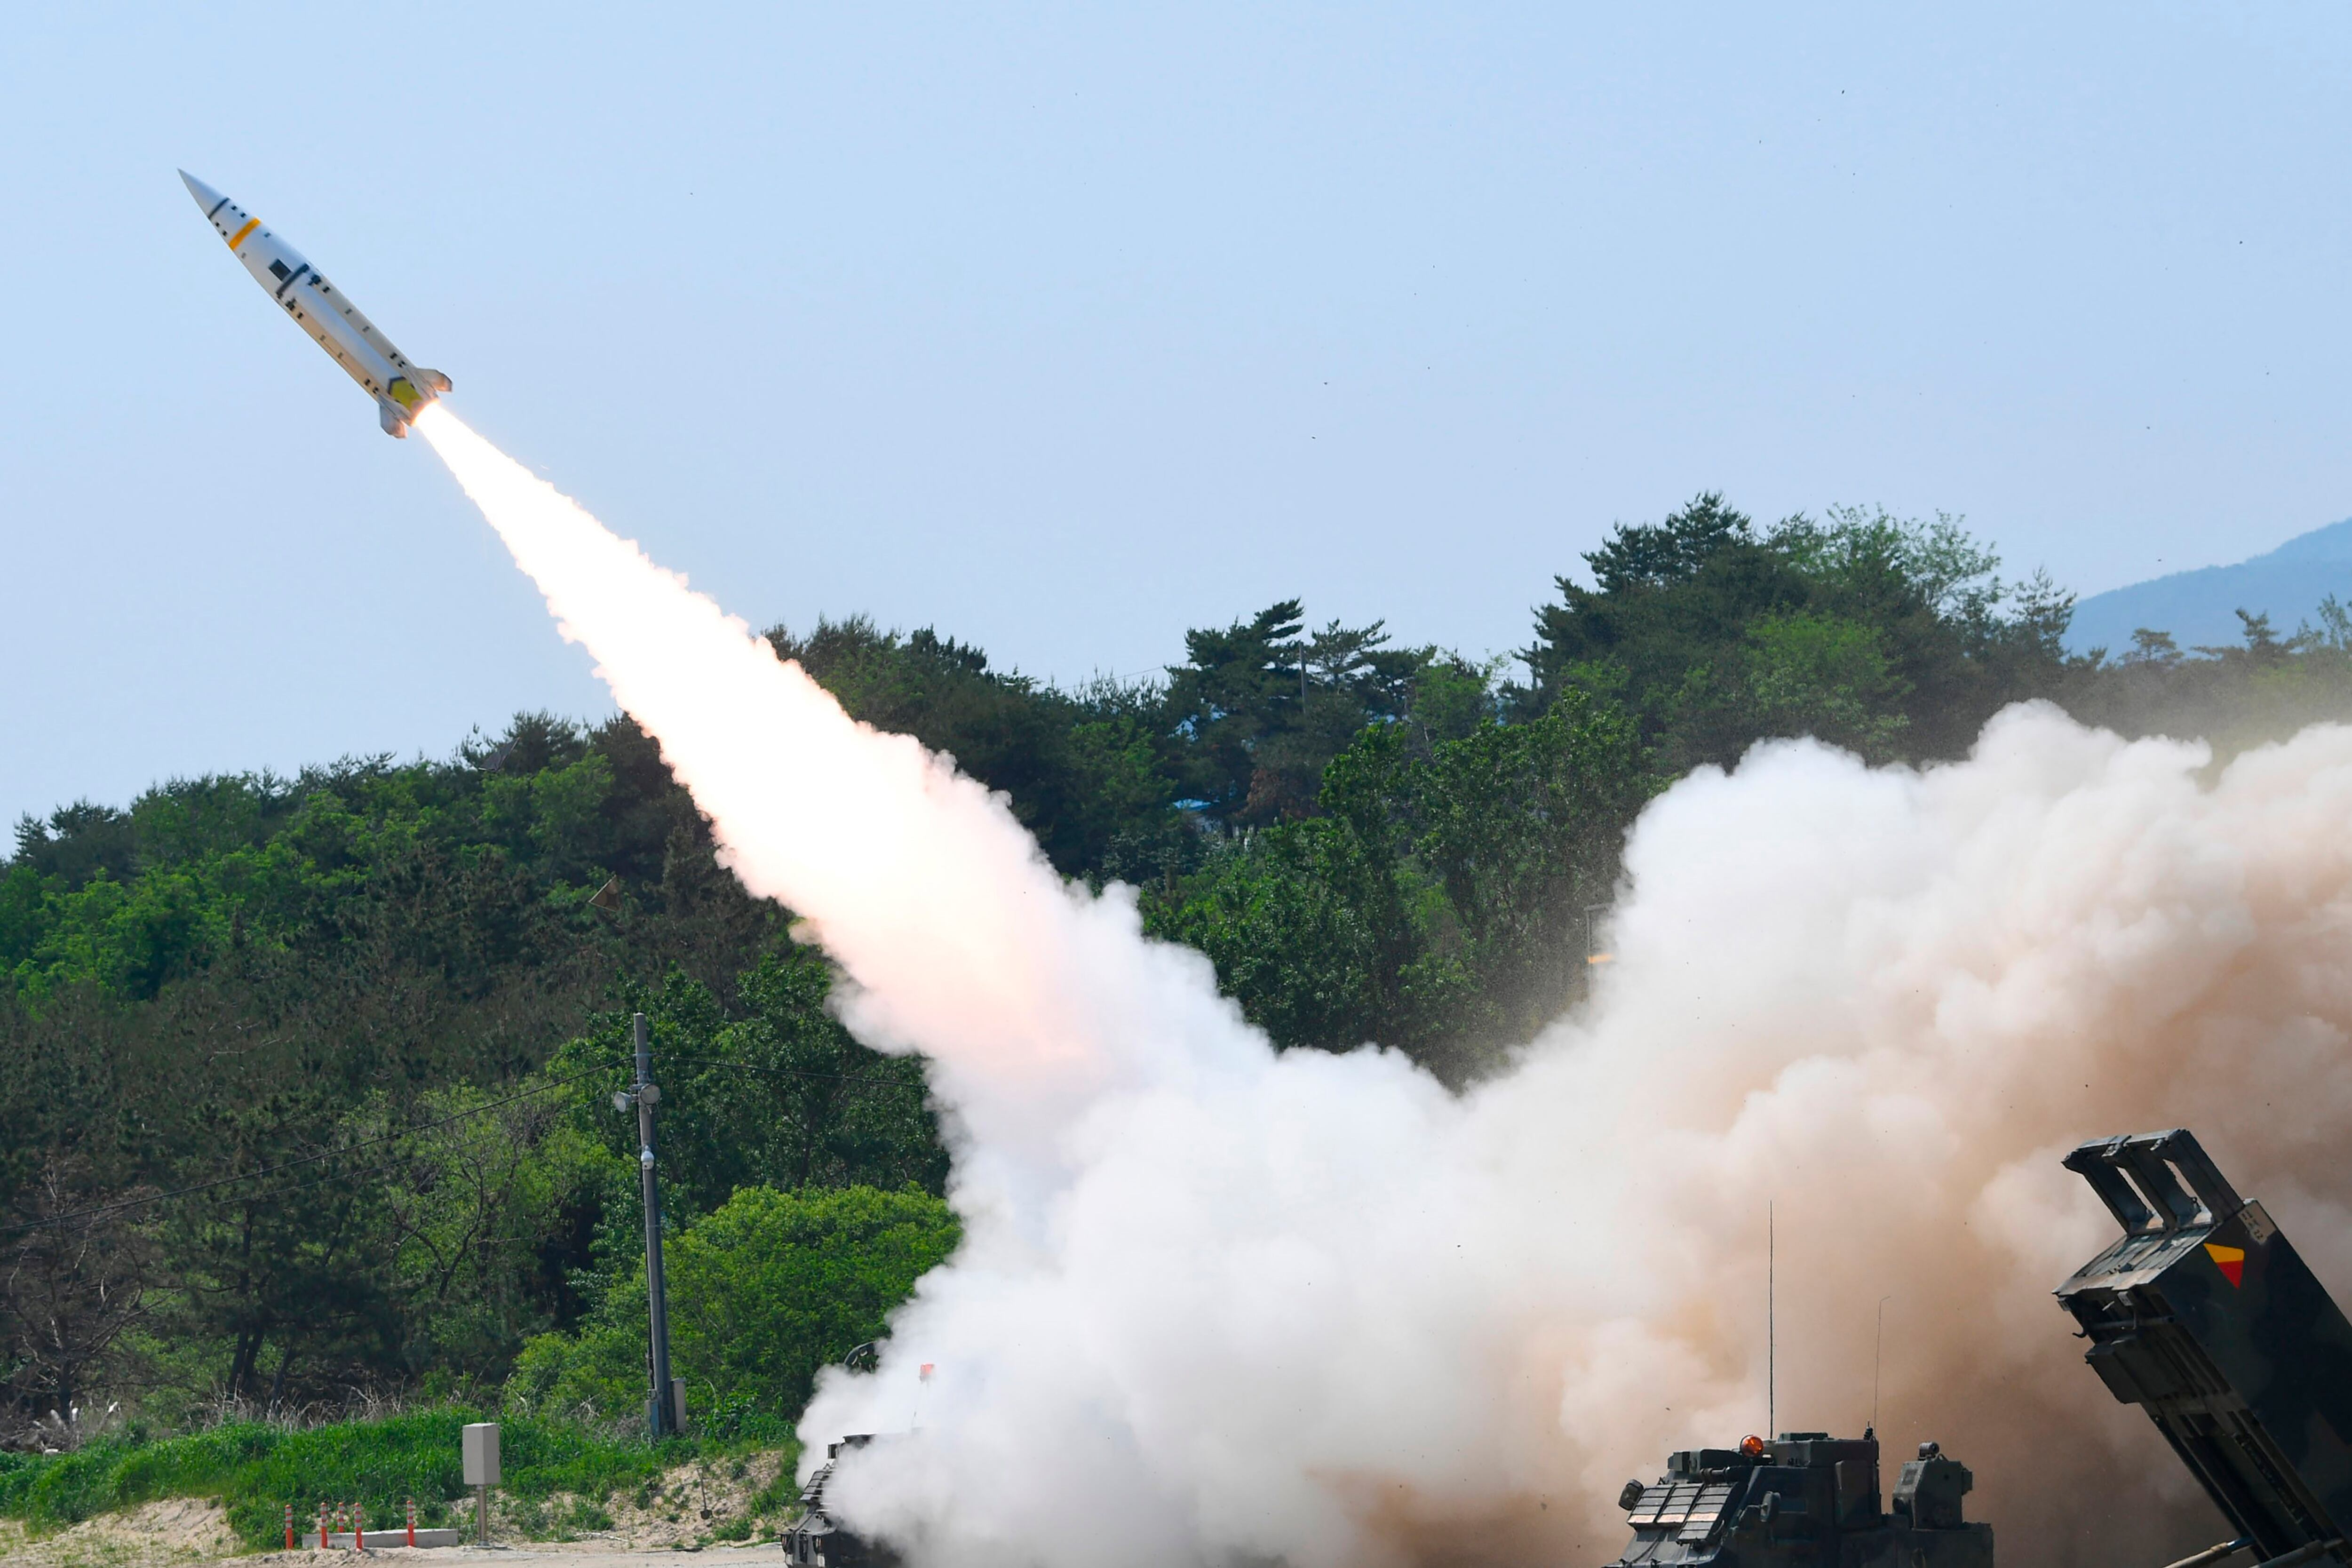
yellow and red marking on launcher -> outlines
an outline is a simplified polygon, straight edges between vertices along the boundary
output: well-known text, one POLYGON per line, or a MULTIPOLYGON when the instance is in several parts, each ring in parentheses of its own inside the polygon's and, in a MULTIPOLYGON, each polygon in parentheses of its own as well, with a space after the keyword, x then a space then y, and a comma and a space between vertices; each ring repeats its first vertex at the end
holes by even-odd
POLYGON ((2233 1288, 2242 1288, 2245 1254, 2244 1249, 2206 1242, 2204 1248, 2222 1275, 2233 1288))

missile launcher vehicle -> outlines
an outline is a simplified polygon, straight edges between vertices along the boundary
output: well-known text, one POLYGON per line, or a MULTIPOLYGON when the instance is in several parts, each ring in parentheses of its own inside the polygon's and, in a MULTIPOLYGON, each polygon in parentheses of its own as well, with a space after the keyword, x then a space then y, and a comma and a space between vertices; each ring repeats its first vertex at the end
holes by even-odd
POLYGON ((1929 1443, 1902 1467, 1887 1508, 1881 1510, 1878 1445, 1873 1433, 1857 1439, 1835 1439, 1822 1432, 1787 1432, 1769 1442, 1749 1436, 1738 1448, 1685 1450, 1671 1455, 1666 1474, 1652 1486, 1630 1480, 1619 1497, 1634 1535, 1613 1568, 1666 1568, 1685 1564, 1735 1568, 1993 1568, 1993 1532, 1990 1525, 1963 1519, 1962 1499, 1973 1484, 1970 1471, 1929 1443))
POLYGON ((2140 1405, 2230 1522, 2235 1536, 2174 1566, 2187 1568, 2238 1556, 2266 1568, 2352 1559, 2344 1535, 2352 1520, 2352 1325, 2259 1203, 2243 1201, 2185 1129, 2085 1142, 2063 1162, 2089 1183, 2125 1232, 2060 1287, 2056 1297, 2089 1342, 2085 1359, 2119 1402, 2140 1405))
MULTIPOLYGON (((2141 1406, 2231 1525, 2233 1536, 2170 1567, 2209 1568, 2244 1554, 2237 1568, 2301 1568, 2324 1562, 2352 1564, 2352 1325, 2259 1203, 2242 1201, 2189 1131, 2178 1130, 2086 1142, 2066 1157, 2123 1226, 2124 1235, 2068 1279, 2055 1295, 2089 1342, 2085 1359, 2118 1401, 2141 1406)), ((1857 1440, 1803 1431, 1675 1453, 1656 1483, 1627 1482, 1619 1498, 1633 1538, 1610 1568, 1993 1568, 1993 1528, 1963 1517, 1972 1473, 1929 1442, 1904 1465, 1882 1509, 1878 1442, 1869 1429, 1857 1440)), ((824 1512, 824 1489, 842 1453, 876 1439, 859 1435, 836 1442, 802 1495, 806 1511, 782 1541, 793 1568, 896 1568, 896 1554, 845 1530, 824 1512)))
MULTIPOLYGON (((2244 1568, 2296 1568, 2323 1562, 2352 1563, 2352 1324, 2259 1203, 2243 1200, 2187 1130, 2176 1130, 2085 1142, 2063 1162, 2086 1180, 2125 1232, 2060 1287, 2055 1297, 2087 1342, 2086 1362, 2118 1401, 2141 1406, 2227 1521, 2233 1536, 2171 1566, 2204 1568, 2237 1558, 2244 1568)), ((1621 1497, 1635 1537, 1612 1568, 1706 1564, 1730 1568, 1992 1568, 1992 1530, 1961 1516, 1970 1472, 1928 1444, 1903 1468, 1885 1514, 1878 1508, 1877 1446, 1868 1432, 1860 1441, 1788 1432, 1770 1443, 1750 1436, 1738 1448, 1677 1452, 1655 1486, 1629 1482, 1621 1497)))
POLYGON ((850 1435, 828 1445, 826 1462, 814 1472, 801 1493, 802 1515, 783 1534, 782 1543, 785 1559, 796 1568, 898 1568, 899 1558, 887 1545, 856 1535, 825 1511, 824 1494, 840 1456, 875 1441, 875 1434, 850 1435))

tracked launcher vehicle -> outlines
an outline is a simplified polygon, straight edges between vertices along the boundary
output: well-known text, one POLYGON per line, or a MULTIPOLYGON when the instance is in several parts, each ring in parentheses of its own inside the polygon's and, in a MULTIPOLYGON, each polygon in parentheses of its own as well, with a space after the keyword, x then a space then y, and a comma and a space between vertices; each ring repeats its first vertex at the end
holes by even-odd
MULTIPOLYGON (((2259 1203, 2242 1200, 2188 1131, 2175 1130, 2083 1143, 2063 1162, 2088 1182, 2125 1233, 2066 1280, 2055 1296, 2087 1341, 2086 1361, 2118 1401, 2141 1406, 2229 1522, 2233 1536, 2170 1567, 2210 1568, 2244 1554, 2239 1568, 2300 1568, 2323 1562, 2352 1564, 2344 1524, 2352 1519, 2352 1325, 2259 1203)), ((1855 1440, 1806 1431, 1675 1453, 1655 1484, 1629 1481, 1619 1497, 1633 1536, 1612 1568, 1993 1568, 1993 1528, 1963 1517, 1972 1474, 1930 1442, 1904 1465, 1882 1510, 1878 1442, 1870 1430, 1855 1440)), ((824 1488, 841 1454, 875 1439, 853 1436, 835 1444, 802 1497, 806 1511, 782 1542, 793 1568, 895 1568, 894 1553, 844 1529, 824 1511, 824 1488)))
POLYGON ((801 1493, 802 1515, 784 1533, 781 1542, 786 1560, 796 1568, 898 1568, 900 1558, 885 1543, 866 1539, 848 1530, 825 1510, 824 1491, 843 1454, 875 1442, 875 1434, 850 1435, 828 1445, 825 1462, 813 1475, 801 1493))
POLYGON ((2174 1566, 2198 1568, 2244 1553, 2263 1568, 2348 1560, 2344 1527, 2352 1521, 2352 1325, 2259 1203, 2242 1200, 2187 1130, 2175 1130, 2084 1143, 2063 1161, 2089 1183, 2126 1233, 2065 1281, 2056 1297, 2090 1342, 2085 1359, 2118 1401, 2141 1406, 2228 1521, 2235 1536, 2174 1566))
MULTIPOLYGON (((2171 1566, 2206 1568, 2234 1558, 2255 1568, 2296 1568, 2322 1562, 2352 1563, 2352 1325, 2259 1203, 2242 1200, 2187 1130, 2175 1130, 2083 1143, 2063 1162, 2086 1180, 2125 1231, 2055 1292, 2088 1342, 2085 1360, 2118 1401, 2141 1406, 2230 1524, 2234 1535, 2171 1566)), ((1971 1475, 1931 1444, 1904 1466, 1886 1512, 1878 1510, 1877 1443, 1784 1432, 1774 1441, 1677 1453, 1654 1487, 1629 1481, 1620 1499, 1634 1537, 1612 1568, 1992 1568, 1991 1527, 1963 1521, 1961 1501, 1971 1475)))
POLYGON ((1887 1510, 1879 1506, 1879 1446, 1872 1433, 1858 1439, 1833 1439, 1824 1433, 1786 1432, 1771 1441, 1750 1436, 1738 1448, 1685 1450, 1671 1455, 1666 1474, 1652 1486, 1630 1481, 1619 1498, 1634 1534, 1614 1568, 1664 1568, 1707 1563, 1724 1568, 1993 1568, 1992 1527, 1963 1520, 1962 1498, 1972 1487, 1971 1472, 1930 1443, 1903 1466, 1887 1510))

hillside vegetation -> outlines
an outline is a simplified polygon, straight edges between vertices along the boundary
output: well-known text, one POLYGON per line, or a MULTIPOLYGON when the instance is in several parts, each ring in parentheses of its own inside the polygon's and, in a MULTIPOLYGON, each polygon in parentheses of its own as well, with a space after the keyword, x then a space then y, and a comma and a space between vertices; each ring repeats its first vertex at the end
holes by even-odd
MULTIPOLYGON (((358 1505, 378 1532, 399 1529, 414 1499, 420 1528, 470 1522, 449 1500, 467 1496, 461 1472, 459 1428, 486 1413, 450 1407, 298 1430, 256 1421, 231 1422, 187 1436, 153 1440, 138 1432, 102 1437, 68 1455, 49 1458, 0 1454, 0 1514, 47 1531, 148 1500, 191 1496, 220 1498, 233 1532, 249 1548, 280 1547, 289 1506, 299 1531, 312 1524, 321 1500, 358 1505)), ((529 1506, 564 1493, 575 1500, 575 1518, 541 1521, 556 1528, 593 1523, 596 1500, 647 1482, 683 1446, 665 1454, 642 1443, 625 1444, 581 1426, 508 1415, 501 1422, 502 1493, 529 1506)))
MULTIPOLYGON (((362 1392, 623 1426, 642 1406, 642 1279, 633 1123, 608 1104, 628 1072, 627 1016, 654 1020, 680 1370, 709 1430, 783 1434, 822 1365, 886 1331, 887 1310, 955 1242, 943 1152, 918 1062, 867 1051, 827 1011, 828 964, 715 864, 708 829, 635 726, 528 715, 440 760, 349 759, 299 773, 175 780, 121 807, 81 802, 21 823, 0 886, 0 1435, 21 1446, 68 1447, 132 1419, 156 1433, 201 1427, 220 1413, 337 1409, 362 1392)), ((1399 643, 1381 626, 1311 625, 1296 600, 1191 634, 1163 681, 1060 689, 996 668, 979 648, 855 621, 771 637, 864 720, 916 735, 999 791, 1067 877, 1135 884, 1151 931, 1203 950, 1244 1012, 1286 1049, 1396 1046, 1455 1083, 1478 1076, 1577 995, 1594 914, 1612 899, 1625 826, 1668 780, 1775 736, 1811 734, 1883 763, 1955 757, 2000 705, 2039 697, 2127 732, 2202 733, 2231 751, 2352 710, 2352 626, 2336 608, 2292 635, 2252 616, 2237 646, 2180 650, 2155 627, 2111 659, 2064 654, 2070 598, 2040 578, 2014 584, 1959 528, 1850 510, 1760 527, 1710 494, 1657 523, 1622 526, 1536 614, 1529 644, 1508 664, 1399 643)))

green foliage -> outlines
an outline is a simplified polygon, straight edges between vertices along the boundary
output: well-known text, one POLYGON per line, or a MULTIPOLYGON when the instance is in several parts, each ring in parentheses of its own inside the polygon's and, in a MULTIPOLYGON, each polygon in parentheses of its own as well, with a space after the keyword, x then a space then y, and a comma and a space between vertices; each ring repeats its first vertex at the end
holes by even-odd
POLYGON ((746 1184, 912 1186, 943 1192, 948 1164, 931 1117, 920 1060, 877 1053, 856 1040, 825 1005, 834 975, 814 950, 787 942, 738 978, 731 1010, 711 988, 676 970, 659 989, 628 989, 621 1008, 595 1016, 588 1029, 557 1052, 548 1070, 562 1077, 586 1071, 573 1125, 633 1173, 637 1147, 635 1112, 614 1113, 608 1098, 633 1080, 632 1013, 647 1015, 663 1098, 660 1135, 666 1210, 681 1222, 709 1213, 746 1184))
POLYGON ((852 1347, 884 1336, 887 1314, 910 1295, 917 1279, 953 1252, 961 1230, 943 1201, 913 1189, 887 1193, 866 1187, 791 1193, 749 1186, 680 1237, 670 1264, 678 1308, 673 1319, 675 1353, 685 1375, 704 1382, 717 1396, 747 1395, 760 1407, 790 1418, 807 1402, 818 1367, 838 1362, 852 1347))
POLYGON ((359 1366, 404 1384, 437 1373, 496 1378, 529 1335, 567 1317, 562 1273, 583 1256, 591 1218, 615 1184, 613 1157, 573 1130, 571 1087, 537 1079, 494 1094, 464 1083, 425 1092, 403 1107, 378 1094, 337 1124, 341 1142, 367 1150, 360 1161, 322 1161, 323 1173, 257 1184, 227 1202, 168 1206, 151 1227, 173 1267, 174 1288, 152 1304, 154 1331, 179 1342, 216 1342, 229 1348, 229 1379, 264 1389, 271 1405, 331 1372, 359 1366))
POLYGON ((1222 986, 1280 1044, 1344 1049, 1370 1040, 1402 1047, 1457 1076, 1473 1070, 1559 1011, 1580 986, 1586 910, 1609 899, 1622 833, 1654 788, 1631 722, 1612 706, 1570 691, 1532 723, 1484 723, 1461 739, 1430 743, 1400 724, 1370 728, 1325 771, 1320 818, 1276 826, 1241 840, 1215 858, 1182 898, 1152 910, 1157 930, 1199 947, 1217 964, 1222 986))
POLYGON ((2237 646, 2209 646, 2183 651, 2163 629, 2140 628, 2133 648, 2079 679, 2066 696, 2068 706, 2085 719, 2132 735, 2158 733, 2206 739, 2221 760, 2252 746, 2285 738, 2311 722, 2352 719, 2352 614, 2331 595, 2319 606, 2320 624, 2281 637, 2264 613, 2240 610, 2244 639, 2237 646))
MULTIPOLYGON (((0 879, 0 1447, 41 1415, 121 1393, 152 1422, 184 1425, 224 1400, 279 1411, 368 1389, 635 1414, 643 1385, 635 1128, 608 1100, 630 1078, 629 1015, 653 1021, 670 1230, 681 1250, 680 1323, 705 1291, 728 1327, 695 1348, 706 1430, 780 1431, 809 1367, 854 1326, 809 1315, 810 1236, 833 1235, 858 1263, 844 1311, 870 1335, 922 1247, 826 1204, 936 1205, 948 1173, 920 1062, 862 1047, 831 1012, 829 965, 717 864, 709 828, 640 730, 529 715, 439 761, 362 757, 302 772, 173 781, 121 807, 82 801, 22 824, 0 879), (748 1237, 801 1237, 762 1261, 748 1237)), ((2186 649, 2154 627, 2115 660, 2063 653, 2072 599, 2038 574, 2018 584, 1958 523, 1845 507, 1762 526, 1710 493, 1660 521, 1619 526, 1538 613, 1524 673, 1391 640, 1381 623, 1313 626, 1297 599, 1190 633, 1164 683, 1044 684, 927 628, 901 636, 858 619, 770 637, 864 721, 918 737, 998 791, 1068 877, 1134 883, 1150 929, 1204 950, 1226 991, 1284 1047, 1395 1047, 1457 1082, 1487 1069, 1578 996, 1594 912, 1615 896, 1622 834, 1645 799, 1694 765, 1733 766, 1760 739, 1809 734, 1878 763, 1957 757, 2000 704, 2040 696, 2126 733, 2201 734, 2226 754, 2352 710, 2352 614, 2330 600, 2317 626, 2284 631, 2250 606, 2241 645, 2186 649)))
POLYGON ((1532 682, 1513 694, 1521 706, 1536 711, 1575 689, 1623 702, 1669 776, 1702 763, 1730 766, 1758 739, 1811 733, 1882 762, 1957 755, 1998 707, 2025 698, 2057 694, 2074 669, 2060 645, 2073 601, 2038 576, 2018 586, 1999 580, 1997 559, 1947 518, 1922 524, 1854 508, 1832 509, 1825 522, 1794 516, 1765 531, 1708 492, 1656 525, 1622 526, 1587 559, 1596 587, 1559 577, 1559 601, 1538 611, 1536 643, 1524 652, 1532 682))
POLYGON ((1186 890, 1190 896, 1153 905, 1148 911, 1153 932, 1198 947, 1216 963, 1221 989, 1239 999, 1248 1018, 1283 1045, 1346 1049, 1378 1037, 1406 1044, 1429 1031, 1423 1004, 1443 1002, 1430 992, 1450 975, 1427 976, 1416 966, 1424 948, 1423 926, 1410 918, 1409 895, 1383 836, 1363 837, 1344 822, 1318 819, 1281 825, 1235 841, 1217 854, 1186 890))
MULTIPOLYGON (((859 1186, 786 1192, 757 1185, 741 1187, 724 1204, 680 1230, 666 1247, 674 1374, 687 1378, 700 1406, 726 1428, 786 1430, 813 1389, 816 1370, 886 1332, 887 1313, 908 1295, 919 1278, 950 1254, 961 1232, 942 1200, 915 1189, 887 1192, 859 1186)), ((517 1408, 621 1417, 639 1412, 646 1398, 646 1286, 642 1262, 629 1279, 606 1294, 597 1312, 575 1334, 543 1335, 525 1348, 508 1394, 517 1408)))
POLYGON ((558 1095, 529 1100, 436 1134, 373 1142, 521 1089, 602 999, 666 971, 697 974, 731 1004, 734 976, 784 943, 785 913, 751 900, 713 861, 707 832, 645 737, 624 721, 592 731, 526 714, 500 739, 444 763, 359 760, 283 781, 260 775, 168 784, 120 813, 79 805, 18 826, 18 853, 0 877, 0 1087, 24 1095, 21 1113, 0 1120, 0 1227, 75 1213, 121 1198, 289 1167, 189 1198, 0 1237, 0 1422, 74 1404, 96 1374, 152 1387, 151 1406, 193 1409, 216 1393, 265 1405, 304 1402, 350 1387, 497 1382, 524 1336, 577 1319, 598 1217, 609 1189, 558 1095), (587 906, 609 876, 625 890, 615 914, 587 906))
POLYGON ((1104 681, 1068 694, 1018 674, 993 671, 984 652, 923 628, 903 637, 860 618, 822 624, 804 639, 779 628, 768 635, 780 656, 797 660, 856 717, 884 730, 915 735, 927 746, 953 756, 964 772, 1008 795, 1015 816, 1034 833, 1049 858, 1067 874, 1083 875, 1099 867, 1123 839, 1164 840, 1174 825, 1175 782, 1162 770, 1151 739, 1144 694, 1104 681))
POLYGON ((616 791, 614 756, 643 742, 630 725, 588 732, 524 715, 497 752, 499 768, 476 767, 475 759, 394 767, 380 757, 310 772, 289 783, 262 774, 175 783, 143 795, 128 813, 103 815, 85 805, 20 823, 0 917, 0 963, 16 993, 35 1002, 79 983, 137 999, 153 998, 166 984, 236 961, 316 967, 334 945, 373 938, 383 959, 414 967, 474 996, 509 967, 542 959, 555 943, 604 935, 580 901, 615 870, 658 870, 671 828, 695 822, 690 805, 664 774, 654 787, 662 799, 653 817, 616 791))
MULTIPOLYGON (((218 1497, 237 1536, 252 1550, 281 1546, 285 1509, 291 1504, 298 1531, 311 1528, 320 1501, 359 1502, 373 1526, 389 1530, 404 1518, 406 1500, 416 1500, 420 1524, 446 1524, 467 1495, 460 1462, 460 1427, 488 1415, 458 1406, 299 1430, 246 1421, 159 1441, 134 1436, 106 1439, 68 1455, 0 1457, 0 1515, 24 1520, 37 1531, 55 1530, 105 1512, 166 1497, 218 1497)), ((511 1415, 500 1418, 502 1490, 522 1500, 542 1499, 560 1490, 599 1499, 658 1474, 664 1451, 606 1437, 580 1424, 511 1415)))
MULTIPOLYGON (((1411 708, 1424 670, 1444 660, 1435 648, 1392 649, 1381 622, 1351 629, 1336 621, 1308 635, 1299 601, 1286 599, 1224 629, 1187 632, 1187 663, 1171 669, 1163 721, 1176 743, 1173 771, 1205 814, 1218 820, 1254 826, 1314 815, 1323 768, 1369 724, 1398 720, 1411 708)), ((1458 709, 1464 696, 1457 659, 1439 676, 1458 709)))
POLYGON ((614 1420, 642 1413, 649 1396, 647 1297, 641 1262, 635 1274, 609 1285, 599 1300, 599 1310, 571 1332, 551 1332, 528 1341, 519 1355, 506 1387, 507 1407, 583 1419, 614 1420))
MULTIPOLYGON (((403 1363, 421 1375, 430 1369, 496 1369, 513 1356, 526 1337, 565 1315, 559 1271, 583 1253, 583 1229, 627 1184, 627 1166, 577 1130, 575 1110, 581 1091, 572 1086, 524 1098, 460 1084, 424 1094, 415 1102, 427 1131, 400 1142, 374 1181, 374 1244, 386 1262, 389 1289, 404 1326, 403 1363)), ((388 1137, 399 1128, 389 1101, 380 1100, 349 1126, 357 1138, 388 1137)))
POLYGON ((1801 610, 1761 615, 1748 624, 1721 680, 1703 666, 1681 716, 1686 735, 1709 737, 1727 748, 1758 736, 1809 736, 1855 752, 1874 763, 1900 759, 1910 720, 1900 709, 1910 685, 1895 668, 1884 635, 1874 626, 1823 611, 1801 610))

